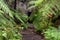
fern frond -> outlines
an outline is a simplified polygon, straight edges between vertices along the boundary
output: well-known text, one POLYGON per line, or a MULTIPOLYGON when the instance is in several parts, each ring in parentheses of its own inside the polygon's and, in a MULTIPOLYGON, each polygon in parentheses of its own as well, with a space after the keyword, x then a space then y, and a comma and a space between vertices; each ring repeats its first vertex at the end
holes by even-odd
POLYGON ((60 5, 59 4, 60 4, 60 1, 59 0, 41 0, 41 3, 40 0, 36 0, 35 6, 36 5, 36 8, 37 10, 36 10, 31 14, 30 19, 32 21, 33 20, 33 23, 34 24, 37 30, 40 30, 46 28, 48 26, 48 24, 51 25, 52 23, 51 23, 51 20, 50 21, 48 20, 49 17, 48 14, 53 14, 55 18, 56 16, 60 15, 60 5), (37 3, 37 4, 36 4, 37 3))

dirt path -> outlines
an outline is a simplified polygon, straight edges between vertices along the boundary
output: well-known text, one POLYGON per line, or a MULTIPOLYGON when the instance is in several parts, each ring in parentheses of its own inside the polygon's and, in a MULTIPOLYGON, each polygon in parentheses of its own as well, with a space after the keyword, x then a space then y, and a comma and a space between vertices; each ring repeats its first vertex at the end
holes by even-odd
POLYGON ((23 40, 45 40, 41 37, 42 36, 37 34, 34 32, 34 28, 31 24, 30 27, 25 30, 22 30, 21 33, 23 36, 23 40))

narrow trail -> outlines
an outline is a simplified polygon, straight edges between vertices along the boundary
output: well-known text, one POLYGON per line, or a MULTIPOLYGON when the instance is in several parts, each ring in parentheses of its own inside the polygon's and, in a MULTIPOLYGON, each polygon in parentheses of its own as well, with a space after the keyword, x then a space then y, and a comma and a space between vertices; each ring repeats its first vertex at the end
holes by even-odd
POLYGON ((31 23, 30 26, 30 27, 25 30, 22 30, 21 33, 23 37, 21 38, 24 40, 45 40, 41 37, 42 36, 37 34, 33 31, 35 31, 33 26, 32 25, 31 23))

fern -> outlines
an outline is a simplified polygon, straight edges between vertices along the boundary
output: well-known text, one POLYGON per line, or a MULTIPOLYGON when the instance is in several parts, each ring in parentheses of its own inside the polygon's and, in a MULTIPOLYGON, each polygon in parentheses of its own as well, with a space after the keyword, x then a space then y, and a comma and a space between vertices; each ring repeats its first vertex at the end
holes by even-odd
POLYGON ((51 26, 47 29, 45 30, 47 31, 44 31, 45 40, 60 40, 60 36, 59 33, 60 35, 60 30, 55 28, 51 26))
POLYGON ((27 25, 26 21, 28 17, 26 14, 22 14, 17 12, 15 12, 11 10, 10 9, 6 3, 5 4, 4 0, 0 0, 0 31, 1 29, 0 34, 3 34, 1 35, 0 36, 0 40, 20 40, 21 38, 21 36, 18 31, 19 31, 19 28, 20 30, 23 23, 24 28, 25 27, 27 27, 27 25), (17 23, 14 21, 14 15, 21 23, 22 24, 17 25, 19 24, 15 24, 17 23), (4 38, 6 39, 3 39, 4 38))
MULTIPOLYGON (((59 11, 60 13, 60 8, 59 10, 60 6, 59 3, 60 5, 60 1, 58 0, 43 0, 39 1, 41 0, 37 0, 33 2, 36 2, 34 4, 36 5, 33 5, 37 8, 36 9, 32 14, 31 13, 30 20, 33 21, 33 25, 34 24, 36 29, 39 30, 40 30, 44 29, 50 25, 52 25, 52 21, 51 23, 52 19, 51 17, 49 20, 49 16, 47 15, 52 14, 55 16, 53 18, 59 17, 57 16, 60 15, 59 11)), ((31 7, 32 7, 32 6, 31 5, 31 7)))

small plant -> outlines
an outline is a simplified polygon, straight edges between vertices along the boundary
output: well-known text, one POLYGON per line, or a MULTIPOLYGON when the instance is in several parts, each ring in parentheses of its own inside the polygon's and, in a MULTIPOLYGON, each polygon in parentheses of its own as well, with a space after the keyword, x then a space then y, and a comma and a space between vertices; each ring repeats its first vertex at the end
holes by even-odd
POLYGON ((20 33, 17 33, 12 30, 6 30, 8 29, 4 30, 2 30, 4 31, 0 30, 0 40, 22 40, 22 38, 20 37, 22 37, 20 33))
POLYGON ((46 29, 46 31, 44 31, 44 35, 46 40, 60 40, 60 31, 56 28, 52 27, 48 27, 50 28, 46 29))

